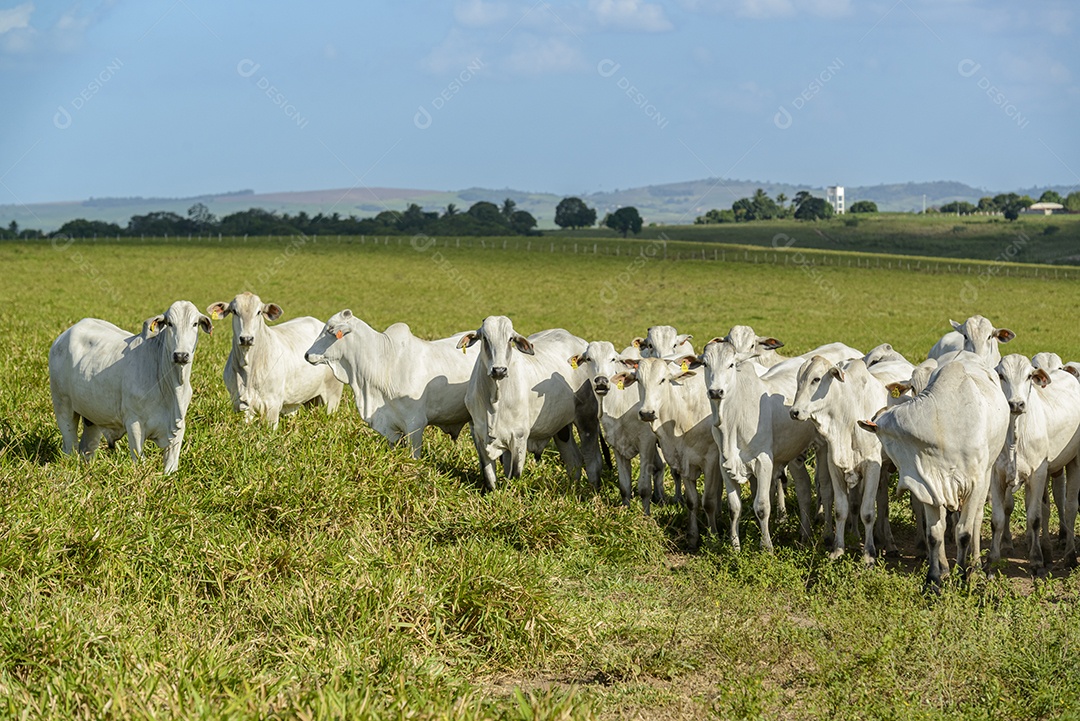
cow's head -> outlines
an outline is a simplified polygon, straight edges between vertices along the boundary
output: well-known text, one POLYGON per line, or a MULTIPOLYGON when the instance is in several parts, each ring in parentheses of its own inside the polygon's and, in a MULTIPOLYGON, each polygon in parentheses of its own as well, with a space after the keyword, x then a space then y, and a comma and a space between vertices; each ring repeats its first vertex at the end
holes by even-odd
POLYGON ((325 364, 330 367, 336 379, 343 384, 349 384, 351 369, 346 352, 347 345, 346 336, 353 332, 357 320, 349 309, 344 309, 331 317, 326 323, 322 331, 305 353, 305 360, 312 365, 325 364))
POLYGON ((645 338, 634 338, 633 345, 638 348, 643 358, 657 358, 666 357, 678 354, 685 354, 694 353, 689 341, 693 336, 689 334, 678 334, 675 328, 669 325, 658 325, 649 327, 645 338))
POLYGON ((883 362, 905 360, 903 356, 892 348, 891 344, 887 343, 883 343, 871 349, 863 358, 868 368, 876 364, 883 362))
POLYGON ((1041 352, 1032 356, 1031 362, 1034 367, 1043 369, 1049 373, 1055 370, 1060 370, 1064 369, 1064 364, 1062 358, 1057 353, 1051 352, 1041 352))
POLYGON ((175 301, 165 313, 149 318, 143 323, 143 336, 148 339, 156 337, 160 339, 173 363, 182 366, 189 365, 193 357, 200 329, 208 334, 212 332, 212 323, 210 318, 202 314, 190 301, 175 301))
POLYGON ((511 320, 504 316, 489 316, 483 322, 479 330, 464 334, 458 343, 457 348, 464 349, 478 342, 482 342, 481 361, 491 379, 501 380, 507 377, 514 351, 530 355, 534 354, 533 345, 528 339, 515 331, 511 320))
POLYGON ((637 382, 639 391, 640 406, 638 416, 643 422, 654 424, 658 423, 666 405, 670 402, 670 386, 694 375, 694 369, 700 366, 700 361, 694 356, 690 355, 677 359, 644 358, 636 362, 636 369, 615 374, 611 381, 624 388, 637 382))
POLYGON ((258 296, 247 291, 238 295, 230 303, 220 302, 214 303, 207 308, 207 313, 213 318, 224 317, 233 314, 233 324, 234 344, 240 348, 249 348, 253 346, 257 337, 267 321, 274 321, 281 317, 283 311, 279 305, 272 303, 264 304, 258 296))
POLYGON ((585 352, 571 357, 568 361, 572 367, 584 367, 589 377, 592 381, 593 389, 597 396, 604 396, 609 393, 611 385, 611 378, 621 372, 637 367, 637 361, 632 359, 624 360, 611 343, 606 341, 595 341, 588 344, 585 352))
POLYGON ((995 365, 1000 359, 999 343, 1007 343, 1015 337, 1015 333, 1008 329, 1002 328, 995 328, 989 320, 979 314, 968 318, 963 324, 950 320, 952 327, 964 337, 964 350, 974 353, 985 360, 990 365, 995 365))
POLYGON ((1050 382, 1050 378, 1046 371, 1040 368, 1034 368, 1028 358, 1019 354, 1010 354, 1001 359, 996 368, 1002 390, 1008 402, 1012 414, 1021 414, 1026 412, 1032 385, 1038 385, 1045 388, 1050 382))
POLYGON ((774 350, 783 347, 784 343, 773 337, 757 335, 751 326, 737 325, 731 328, 725 337, 713 340, 730 344, 735 351, 737 360, 741 361, 758 356, 770 350, 774 350))
POLYGON ((833 382, 844 382, 845 378, 843 369, 820 355, 816 355, 803 363, 797 375, 797 390, 790 411, 791 418, 795 420, 812 420, 816 412, 822 408, 833 382))
POLYGON ((722 339, 714 339, 705 346, 699 360, 705 366, 704 375, 709 401, 720 402, 733 391, 736 382, 737 366, 740 362, 739 353, 732 344, 722 339))

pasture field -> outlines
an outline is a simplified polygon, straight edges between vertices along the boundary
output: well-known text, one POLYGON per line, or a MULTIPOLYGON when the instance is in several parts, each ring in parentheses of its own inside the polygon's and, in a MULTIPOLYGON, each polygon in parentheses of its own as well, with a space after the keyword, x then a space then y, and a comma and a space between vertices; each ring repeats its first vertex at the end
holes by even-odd
POLYGON ((569 485, 553 453, 489 496, 481 496, 472 442, 429 433, 419 462, 363 427, 348 393, 335 417, 313 409, 285 419, 276 433, 234 416, 220 375, 232 338, 228 321, 200 340, 192 375, 195 393, 178 474, 162 477, 160 450, 133 464, 123 443, 88 464, 62 456, 48 389, 47 352, 52 339, 81 317, 100 317, 132 330, 179 298, 205 307, 248 286, 286 313, 326 318, 346 307, 378 328, 403 320, 424 338, 475 328, 487 314, 507 314, 523 334, 553 326, 624 345, 652 324, 669 322, 701 343, 741 322, 782 339, 792 355, 834 339, 867 349, 885 340, 917 362, 949 325, 977 312, 1018 333, 1007 352, 1058 351, 1066 360, 1080 358, 1074 310, 1080 306, 1080 282, 1044 278, 959 275, 870 267, 808 266, 772 264, 508 251, 474 248, 285 239, 253 242, 0 243, 0 717, 21 718, 820 718, 1076 718, 1080 712, 1080 576, 1063 569, 1037 586, 1028 581, 1019 514, 1012 519, 1017 545, 1005 576, 949 586, 939 599, 925 598, 907 499, 893 499, 891 518, 906 555, 866 570, 852 557, 830 564, 821 547, 800 546, 795 515, 778 525, 775 555, 760 554, 753 513, 745 514, 743 553, 708 535, 696 555, 684 552, 685 509, 656 507, 652 519, 620 506, 612 471, 596 495, 569 485))
MULTIPOLYGON (((792 219, 704 225, 657 225, 643 228, 639 237, 646 239, 665 237, 675 240, 774 247, 793 239, 801 248, 939 257, 944 258, 998 259, 1028 263, 1080 264, 1080 215, 1023 215, 1016 221, 1010 222, 999 216, 951 216, 946 214, 879 213, 838 215, 826 221, 804 222, 792 219), (782 240, 774 241, 778 234, 783 234, 782 240)), ((568 232, 546 230, 544 235, 616 237, 615 232, 605 228, 568 232)))

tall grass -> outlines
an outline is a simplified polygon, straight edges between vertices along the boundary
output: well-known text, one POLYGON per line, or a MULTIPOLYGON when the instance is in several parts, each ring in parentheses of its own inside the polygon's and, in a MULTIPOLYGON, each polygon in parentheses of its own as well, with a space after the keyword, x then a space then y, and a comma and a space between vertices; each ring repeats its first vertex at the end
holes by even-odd
MULTIPOLYGON (((569 484, 553 453, 527 466, 524 476, 483 497, 472 443, 428 432, 421 460, 385 445, 348 406, 329 418, 316 409, 285 419, 276 433, 233 415, 220 375, 231 339, 227 322, 201 341, 194 360, 194 395, 179 473, 163 478, 159 450, 135 464, 123 444, 87 463, 61 455, 48 392, 46 354, 53 337, 78 318, 95 315, 132 328, 179 297, 203 306, 230 296, 272 265, 288 244, 261 242, 246 245, 77 244, 69 248, 0 244, 5 277, 0 300, 0 716, 60 718, 363 718, 870 717, 1048 718, 1080 713, 1080 579, 1064 572, 1035 587, 1025 579, 1021 548, 1003 578, 952 588, 938 601, 922 597, 920 560, 912 554, 867 570, 852 559, 830 564, 819 547, 801 547, 795 518, 779 524, 777 554, 732 553, 726 542, 710 537, 696 556, 684 552, 685 509, 660 505, 651 519, 620 507, 613 477, 596 496, 569 484), (119 300, 94 280, 111 281, 119 300)), ((915 359, 955 319, 978 310, 1019 334, 1008 350, 1080 352, 1068 313, 1080 293, 1074 283, 997 277, 974 306, 961 299, 964 278, 869 269, 821 268, 841 301, 822 301, 822 291, 800 268, 649 260, 607 302, 603 284, 627 269, 628 258, 563 256, 524 263, 521 255, 445 249, 442 263, 409 247, 312 243, 255 291, 284 307, 287 317, 330 314, 347 306, 378 328, 402 319, 427 338, 475 327, 487 313, 508 313, 524 333, 555 326, 624 344, 652 323, 670 322, 702 341, 741 321, 784 339, 793 353, 833 339, 868 347, 886 339, 915 359)), ((892 509, 902 538, 912 534, 904 501, 892 509)), ((746 518, 747 549, 756 548, 755 522, 746 518)))

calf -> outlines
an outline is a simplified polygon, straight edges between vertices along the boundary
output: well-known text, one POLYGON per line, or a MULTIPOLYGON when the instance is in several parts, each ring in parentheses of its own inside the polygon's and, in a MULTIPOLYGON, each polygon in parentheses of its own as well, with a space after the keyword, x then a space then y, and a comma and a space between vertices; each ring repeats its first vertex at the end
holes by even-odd
POLYGON ((164 472, 169 475, 177 470, 185 429, 185 417, 192 397, 191 366, 200 329, 212 333, 212 321, 188 301, 175 301, 165 313, 146 319, 141 333, 132 334, 106 321, 92 318, 83 319, 62 333, 51 346, 49 354, 50 387, 55 415, 63 438, 63 453, 72 454, 78 440, 80 454, 92 458, 103 432, 111 443, 127 434, 131 455, 140 460, 145 442, 151 440, 164 450, 164 472), (79 438, 80 418, 83 428, 81 442, 79 438))

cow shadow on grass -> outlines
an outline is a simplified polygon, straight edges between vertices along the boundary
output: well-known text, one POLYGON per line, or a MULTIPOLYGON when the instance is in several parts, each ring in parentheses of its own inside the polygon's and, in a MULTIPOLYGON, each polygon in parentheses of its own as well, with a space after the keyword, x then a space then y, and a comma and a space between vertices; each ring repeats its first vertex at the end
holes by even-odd
POLYGON ((0 419, 0 457, 7 457, 42 465, 55 461, 60 457, 61 453, 58 433, 49 433, 45 429, 17 430, 8 419, 0 419))

